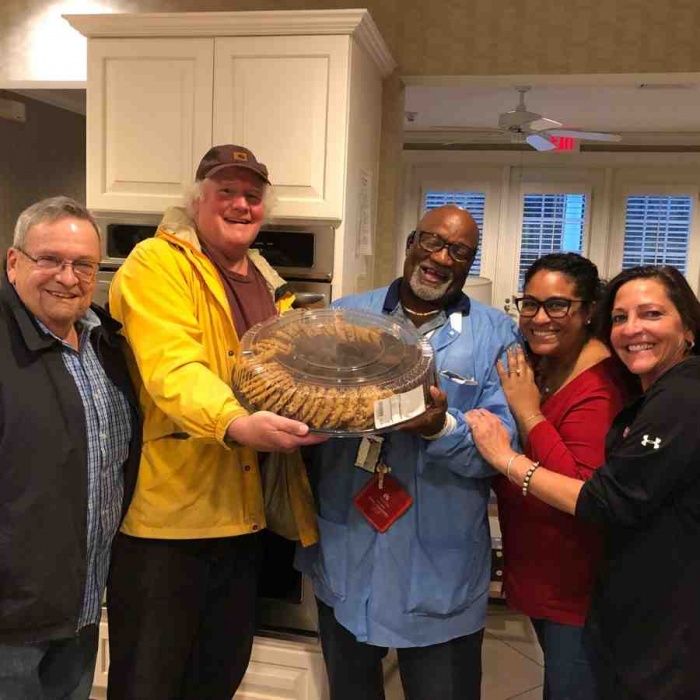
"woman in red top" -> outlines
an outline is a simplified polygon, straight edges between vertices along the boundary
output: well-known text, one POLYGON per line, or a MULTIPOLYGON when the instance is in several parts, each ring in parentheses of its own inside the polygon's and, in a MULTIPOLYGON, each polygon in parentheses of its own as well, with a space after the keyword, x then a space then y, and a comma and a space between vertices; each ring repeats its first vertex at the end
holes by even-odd
MULTIPOLYGON (((592 334, 592 317, 601 285, 595 264, 575 253, 553 253, 537 260, 526 272, 523 298, 515 299, 520 315, 520 328, 531 350, 530 365, 519 348, 509 356, 509 373, 501 364, 498 368, 503 388, 528 457, 565 475, 586 481, 604 461, 605 437, 614 417, 623 406, 624 389, 615 360, 606 346, 592 334)), ((601 537, 594 528, 535 499, 523 499, 521 490, 502 476, 494 480, 504 547, 504 586, 508 604, 530 616, 544 654, 545 666, 544 700, 595 700, 596 694, 594 679, 582 644, 582 631, 601 548, 601 537)))

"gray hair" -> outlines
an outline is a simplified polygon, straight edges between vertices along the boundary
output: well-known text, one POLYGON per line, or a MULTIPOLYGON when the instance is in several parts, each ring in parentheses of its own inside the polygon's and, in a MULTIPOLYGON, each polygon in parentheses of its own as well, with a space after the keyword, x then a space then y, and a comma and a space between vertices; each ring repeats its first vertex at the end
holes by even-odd
MULTIPOLYGON (((187 216, 194 221, 196 210, 196 205, 201 197, 205 181, 210 178, 195 181, 186 189, 183 198, 187 216)), ((263 203, 265 221, 269 218, 277 201, 273 185, 264 184, 263 203)))
POLYGON ((15 226, 12 247, 17 248, 24 248, 28 231, 35 226, 42 223, 52 223, 65 218, 73 218, 90 222, 100 239, 99 227, 86 207, 75 200, 65 196, 57 196, 41 200, 30 206, 20 213, 15 226))

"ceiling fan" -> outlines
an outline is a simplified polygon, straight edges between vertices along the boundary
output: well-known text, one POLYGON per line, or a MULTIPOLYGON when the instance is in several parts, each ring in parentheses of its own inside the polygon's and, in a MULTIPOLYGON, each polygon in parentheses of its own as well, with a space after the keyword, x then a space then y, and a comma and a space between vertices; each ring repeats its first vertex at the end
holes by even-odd
MULTIPOLYGON (((407 124, 410 125, 406 133, 416 138, 427 138, 431 142, 430 132, 441 134, 473 134, 477 136, 507 135, 512 143, 527 143, 537 151, 548 151, 557 148, 551 137, 561 137, 606 142, 618 142, 623 139, 619 134, 604 132, 585 131, 578 129, 564 128, 562 123, 542 116, 541 114, 529 111, 525 104, 525 95, 531 87, 516 87, 520 97, 517 106, 512 110, 499 115, 497 127, 489 127, 436 125, 431 129, 415 128, 420 113, 407 111, 405 115, 407 124)), ((439 142, 446 146, 461 143, 461 141, 447 141, 443 140, 439 142)))
POLYGON ((603 132, 597 132, 566 128, 559 122, 545 117, 537 113, 528 111, 525 102, 525 95, 531 87, 517 87, 516 89, 519 93, 519 101, 514 110, 499 115, 498 127, 500 131, 509 133, 514 140, 518 141, 523 140, 538 151, 546 151, 555 149, 556 145, 549 137, 567 137, 577 139, 606 142, 620 142, 622 137, 618 134, 603 132))

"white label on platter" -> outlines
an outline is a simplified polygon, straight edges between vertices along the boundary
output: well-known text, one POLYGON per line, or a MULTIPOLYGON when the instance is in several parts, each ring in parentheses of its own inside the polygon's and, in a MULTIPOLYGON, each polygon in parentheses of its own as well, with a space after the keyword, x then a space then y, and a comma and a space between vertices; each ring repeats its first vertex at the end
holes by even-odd
POLYGON ((424 390, 421 385, 407 392, 393 395, 375 402, 374 407, 375 428, 381 429, 407 420, 423 413, 426 409, 424 395, 424 390))

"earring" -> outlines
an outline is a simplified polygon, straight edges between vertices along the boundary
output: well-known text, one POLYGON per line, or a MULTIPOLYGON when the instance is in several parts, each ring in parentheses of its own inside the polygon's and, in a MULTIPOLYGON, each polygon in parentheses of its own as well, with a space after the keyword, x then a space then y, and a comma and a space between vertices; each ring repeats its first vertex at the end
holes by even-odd
POLYGON ((695 345, 695 341, 691 339, 692 340, 686 340, 686 348, 689 352, 692 351, 695 345))
POLYGON ((592 322, 593 321, 589 318, 585 323, 586 326, 591 326, 592 322))

